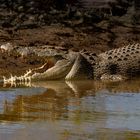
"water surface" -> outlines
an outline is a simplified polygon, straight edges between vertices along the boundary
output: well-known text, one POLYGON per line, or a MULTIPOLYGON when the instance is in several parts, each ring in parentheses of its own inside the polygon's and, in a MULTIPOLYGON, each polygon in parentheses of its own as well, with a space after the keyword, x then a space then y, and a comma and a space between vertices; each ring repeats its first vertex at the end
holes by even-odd
POLYGON ((31 87, 22 86, 12 87, 2 87, 1 85, 0 92, 0 140, 66 140, 94 140, 98 139, 105 140, 130 140, 128 139, 135 140, 140 139, 140 80, 130 80, 132 81, 110 83, 97 81, 77 81, 73 82, 55 81, 40 82, 32 83, 31 87))

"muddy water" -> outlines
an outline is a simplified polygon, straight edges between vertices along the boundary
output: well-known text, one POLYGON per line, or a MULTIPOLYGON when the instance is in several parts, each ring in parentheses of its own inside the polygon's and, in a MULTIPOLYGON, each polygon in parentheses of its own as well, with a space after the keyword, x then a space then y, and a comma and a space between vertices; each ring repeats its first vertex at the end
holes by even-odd
POLYGON ((133 80, 131 81, 114 83, 110 83, 90 81, 79 81, 73 82, 55 81, 32 83, 31 87, 23 87, 19 86, 15 87, 2 87, 1 85, 0 92, 0 140, 67 140, 130 140, 128 139, 135 140, 140 139, 140 80, 133 80))

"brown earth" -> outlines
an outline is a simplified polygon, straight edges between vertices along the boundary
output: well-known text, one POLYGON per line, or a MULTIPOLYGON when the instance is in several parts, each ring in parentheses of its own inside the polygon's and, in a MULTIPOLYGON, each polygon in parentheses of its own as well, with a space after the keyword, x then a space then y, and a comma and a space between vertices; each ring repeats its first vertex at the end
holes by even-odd
MULTIPOLYGON (((28 29, 23 29, 15 30, 11 28, 0 29, 0 45, 9 42, 15 45, 25 47, 47 45, 61 46, 67 48, 65 49, 70 49, 74 48, 75 50, 86 49, 91 51, 100 53, 101 52, 114 48, 121 47, 130 43, 139 42, 140 44, 140 27, 133 26, 119 25, 115 23, 111 23, 107 21, 103 21, 93 26, 80 26, 78 25, 74 27, 59 25, 44 26, 32 29, 26 28, 28 29)), ((30 56, 23 58, 19 55, 13 53, 9 54, 10 53, 4 53, 0 52, 0 76, 5 75, 9 76, 11 74, 9 73, 16 74, 22 74, 27 70, 30 68, 38 67, 45 63, 46 59, 36 56, 30 56)))

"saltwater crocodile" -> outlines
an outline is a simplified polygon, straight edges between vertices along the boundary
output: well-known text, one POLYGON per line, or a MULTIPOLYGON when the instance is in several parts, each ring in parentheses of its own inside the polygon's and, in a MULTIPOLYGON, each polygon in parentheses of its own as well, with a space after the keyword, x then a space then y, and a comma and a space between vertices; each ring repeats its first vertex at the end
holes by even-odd
POLYGON ((121 48, 113 49, 97 55, 96 53, 88 53, 87 51, 73 52, 74 51, 69 52, 68 57, 64 59, 57 61, 55 65, 41 73, 36 72, 36 70, 41 68, 33 69, 35 70, 30 70, 26 73, 23 75, 18 77, 16 76, 11 76, 11 78, 7 79, 4 76, 4 83, 8 83, 27 82, 42 80, 56 80, 61 79, 70 80, 91 79, 113 80, 120 80, 132 78, 134 76, 139 76, 140 74, 140 44, 136 43, 138 44, 132 44, 121 48))

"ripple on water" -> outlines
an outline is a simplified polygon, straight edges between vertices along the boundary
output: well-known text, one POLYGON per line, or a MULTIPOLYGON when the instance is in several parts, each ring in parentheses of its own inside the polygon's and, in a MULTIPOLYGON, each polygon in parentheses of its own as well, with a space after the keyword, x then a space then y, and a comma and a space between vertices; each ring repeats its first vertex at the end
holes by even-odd
POLYGON ((14 133, 20 129, 22 129, 26 127, 24 125, 20 123, 21 124, 17 123, 13 123, 6 121, 2 121, 4 122, 0 123, 0 134, 4 133, 9 134, 10 134, 14 133))

